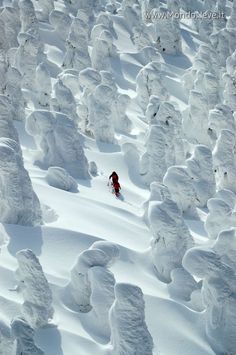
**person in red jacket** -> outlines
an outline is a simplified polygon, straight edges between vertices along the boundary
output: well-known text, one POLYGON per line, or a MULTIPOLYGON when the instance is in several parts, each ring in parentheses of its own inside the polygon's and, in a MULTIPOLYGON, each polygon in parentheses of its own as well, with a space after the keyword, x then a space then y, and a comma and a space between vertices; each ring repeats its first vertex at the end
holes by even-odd
POLYGON ((119 195, 120 187, 119 181, 118 183, 119 177, 118 175, 114 170, 110 176, 109 175, 109 180, 112 179, 112 185, 114 189, 114 191, 117 197, 119 195))
POLYGON ((113 184, 114 191, 116 196, 119 196, 120 192, 120 185, 118 181, 117 181, 114 183, 113 184))
POLYGON ((119 178, 119 177, 115 171, 114 170, 110 176, 109 175, 109 180, 112 179, 112 183, 115 184, 113 183, 118 182, 119 178))

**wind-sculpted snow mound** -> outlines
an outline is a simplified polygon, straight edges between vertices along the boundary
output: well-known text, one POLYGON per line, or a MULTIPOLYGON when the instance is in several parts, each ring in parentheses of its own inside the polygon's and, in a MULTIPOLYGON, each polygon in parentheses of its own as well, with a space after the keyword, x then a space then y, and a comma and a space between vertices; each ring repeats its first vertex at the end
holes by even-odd
POLYGON ((76 191, 78 185, 76 181, 73 177, 69 175, 65 169, 58 167, 50 167, 48 170, 46 177, 47 182, 53 187, 68 191, 76 191))
MULTIPOLYGON (((99 281, 96 277, 96 272, 91 271, 89 276, 89 271, 95 267, 99 267, 103 269, 102 273, 104 277, 104 287, 108 287, 107 291, 110 295, 111 285, 115 283, 113 281, 112 274, 108 272, 107 267, 111 265, 116 259, 119 255, 119 248, 115 244, 107 242, 95 242, 91 247, 91 248, 84 251, 79 255, 77 262, 71 272, 71 280, 68 286, 68 289, 77 308, 82 312, 88 312, 92 309, 91 298, 92 293, 94 293, 97 291, 93 287, 99 281), (109 280, 107 286, 106 285, 106 277, 109 280), (90 276, 93 281, 93 283, 90 282, 90 276)), ((95 311, 99 312, 97 308, 99 306, 96 302, 96 298, 93 298, 93 302, 95 302, 95 311)), ((104 304, 106 310, 108 306, 104 304)), ((107 297, 110 299, 111 295, 107 297)))
POLYGON ((88 163, 84 153, 83 148, 80 142, 80 136, 74 121, 64 114, 40 110, 35 111, 27 117, 26 126, 27 132, 36 138, 39 151, 41 153, 41 157, 39 157, 38 163, 42 164, 44 168, 48 168, 54 166, 65 168, 72 177, 85 179, 89 177, 88 170, 88 163))
POLYGON ((18 268, 16 272, 16 276, 19 283, 19 289, 23 296, 24 302, 22 306, 22 314, 23 316, 32 328, 36 328, 41 327, 47 325, 49 320, 52 319, 54 311, 52 307, 52 293, 50 289, 49 285, 38 259, 30 249, 25 249, 17 252, 16 256, 18 263, 18 268))
POLYGON ((181 212, 176 203, 169 198, 165 198, 163 202, 150 202, 148 212, 148 216, 150 227, 153 237, 151 244, 151 251, 152 261, 159 277, 164 281, 169 283, 171 280, 171 274, 172 270, 182 267, 182 260, 186 251, 193 246, 193 239, 185 223, 181 212))
POLYGON ((115 301, 111 308, 110 313, 111 336, 112 354, 119 355, 153 355, 153 341, 146 324, 145 319, 145 307, 142 290, 138 287, 130 284, 122 283, 118 283, 115 287, 115 301))
POLYGON ((22 155, 20 147, 17 142, 6 138, 0 138, 0 168, 1 172, 0 189, 1 198, 0 209, 0 220, 4 223, 19 224, 31 226, 37 225, 42 222, 40 204, 38 198, 33 190, 30 178, 24 167, 22 155))
POLYGON ((18 354, 27 355, 44 355, 44 352, 35 345, 34 340, 34 333, 35 333, 33 329, 27 322, 24 318, 17 317, 12 320, 11 327, 12 335, 15 340, 16 344, 15 349, 12 353, 12 355, 20 355, 18 354))
POLYGON ((205 327, 207 336, 213 348, 217 353, 234 354, 236 346, 236 322, 235 317, 236 301, 235 294, 236 290, 235 283, 236 279, 235 268, 235 228, 233 230, 222 232, 211 249, 204 249, 200 247, 191 249, 186 254, 183 261, 184 266, 190 273, 203 280, 202 291, 203 303, 206 309, 206 322, 205 327))

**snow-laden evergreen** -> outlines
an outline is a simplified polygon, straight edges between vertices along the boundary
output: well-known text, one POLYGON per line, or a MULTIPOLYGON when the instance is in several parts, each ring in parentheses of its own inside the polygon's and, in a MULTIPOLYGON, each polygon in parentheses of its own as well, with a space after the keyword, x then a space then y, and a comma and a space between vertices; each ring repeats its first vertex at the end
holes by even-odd
POLYGON ((111 337, 112 353, 116 355, 121 354, 134 354, 140 355, 144 354, 148 355, 152 355, 153 345, 153 340, 146 326, 144 308, 145 307, 142 290, 138 286, 122 283, 118 283, 115 287, 115 301, 112 306, 110 312, 111 337))
POLYGON ((193 246, 193 239, 182 217, 182 213, 175 202, 169 198, 165 198, 162 202, 150 202, 149 207, 148 216, 151 230, 153 237, 151 244, 151 252, 152 260, 158 275, 164 282, 171 282, 171 271, 182 266, 182 259, 187 249, 193 246))
POLYGON ((88 178, 88 164, 87 159, 84 154, 80 136, 76 128, 74 121, 64 114, 60 113, 54 113, 44 110, 36 110, 27 117, 26 126, 27 132, 35 138, 38 149, 38 156, 35 157, 35 162, 45 168, 52 166, 58 166, 66 169, 68 173, 74 177, 78 177, 83 179, 88 178))
POLYGON ((23 317, 17 317, 12 320, 11 325, 11 329, 12 335, 15 340, 15 347, 12 353, 12 355, 17 355, 21 354, 28 355, 44 355, 44 352, 39 348, 35 345, 34 338, 35 332, 34 330, 27 322, 23 317))
POLYGON ((16 257, 18 262, 18 268, 16 271, 16 276, 18 283, 18 289, 22 294, 24 301, 22 308, 22 315, 32 328, 36 328, 45 326, 52 317, 54 312, 52 306, 52 293, 47 280, 42 269, 42 267, 38 259, 33 252, 29 249, 17 251, 16 257))
POLYGON ((40 205, 38 198, 33 189, 31 181, 28 173, 24 166, 21 149, 17 142, 9 138, 0 138, 0 164, 1 168, 0 191, 1 198, 0 211, 0 221, 4 223, 13 224, 18 224, 32 226, 39 225, 42 221, 40 205))

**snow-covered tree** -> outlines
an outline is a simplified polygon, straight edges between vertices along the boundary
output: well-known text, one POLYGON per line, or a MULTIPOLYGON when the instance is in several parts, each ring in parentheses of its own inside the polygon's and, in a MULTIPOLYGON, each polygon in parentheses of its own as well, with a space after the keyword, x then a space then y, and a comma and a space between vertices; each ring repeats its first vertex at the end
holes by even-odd
POLYGON ((18 37, 19 45, 16 51, 14 64, 21 74, 22 76, 22 87, 31 90, 35 90, 36 86, 36 70, 38 62, 40 51, 40 44, 37 38, 28 33, 20 33, 18 37))
POLYGON ((7 355, 12 355, 13 349, 13 339, 10 328, 8 324, 6 324, 5 320, 1 319, 0 322, 0 347, 2 354, 7 355))
POLYGON ((44 355, 44 352, 35 345, 34 340, 34 336, 35 332, 34 330, 23 317, 16 317, 12 320, 11 325, 11 329, 12 335, 16 342, 16 344, 15 348, 12 353, 12 355, 18 355, 22 354, 27 355, 44 355))
POLYGON ((213 19, 213 31, 216 32, 226 27, 227 22, 226 13, 226 0, 218 0, 216 3, 214 10, 215 13, 221 14, 221 17, 219 18, 213 19))
POLYGON ((77 130, 77 128, 73 120, 64 114, 58 113, 53 114, 48 111, 39 110, 33 112, 27 117, 26 126, 27 131, 30 135, 34 136, 40 153, 36 162, 41 165, 46 169, 51 166, 58 166, 66 169, 69 174, 76 178, 80 178, 85 179, 89 177, 88 172, 88 163, 84 153, 83 148, 80 142, 80 136, 77 130))
POLYGON ((49 109, 50 107, 50 103, 52 90, 51 79, 50 74, 46 65, 42 62, 37 66, 36 71, 36 79, 37 95, 37 99, 36 108, 49 109))
POLYGON ((10 138, 18 142, 19 140, 17 132, 13 124, 13 120, 15 117, 14 113, 14 109, 10 100, 6 95, 0 95, 0 137, 3 137, 10 138))
POLYGON ((41 327, 47 325, 49 320, 52 319, 54 311, 52 307, 52 294, 47 280, 42 269, 42 267, 38 259, 33 252, 29 249, 24 249, 26 250, 21 250, 16 253, 16 257, 18 262, 18 268, 16 272, 16 277, 19 284, 19 289, 23 296, 24 302, 22 306, 22 312, 23 316, 32 328, 36 328, 41 327))
POLYGON ((72 22, 67 40, 66 41, 66 46, 67 50, 63 62, 62 67, 69 68, 73 68, 79 71, 91 66, 90 56, 88 50, 88 31, 84 22, 79 17, 75 17, 72 22))
POLYGON ((18 2, 20 14, 21 26, 21 32, 30 34, 36 38, 39 39, 39 25, 38 21, 36 17, 34 6, 32 1, 30 0, 19 0, 18 2))
POLYGON ((236 227, 236 213, 232 211, 234 210, 234 204, 233 206, 229 203, 227 199, 220 197, 215 197, 208 200, 207 205, 209 212, 206 219, 205 224, 205 228, 208 234, 209 238, 214 239, 216 239, 219 233, 224 230, 228 229, 232 227, 236 227))
POLYGON ((114 301, 115 297, 114 293, 115 279, 113 274, 109 270, 104 267, 100 266, 94 266, 88 269, 88 279, 90 283, 91 291, 90 301, 92 309, 91 312, 91 316, 94 321, 95 325, 98 329, 98 334, 109 339, 110 337, 109 311, 114 301))
POLYGON ((196 213, 196 193, 193 186, 193 182, 188 172, 187 167, 183 166, 172 166, 168 168, 168 169, 163 179, 163 183, 167 186, 170 192, 171 196, 173 200, 178 206, 181 212, 186 212, 195 215, 196 213))
POLYGON ((71 24, 72 22, 72 18, 67 14, 61 11, 57 10, 54 10, 50 13, 49 18, 50 23, 54 28, 54 29, 58 35, 59 35, 62 40, 66 40, 68 36, 70 29, 71 24))
POLYGON ((213 151, 213 164, 216 175, 216 179, 217 185, 219 189, 225 188, 236 192, 235 182, 236 176, 236 169, 235 148, 236 142, 235 138, 235 134, 231 131, 227 129, 223 129, 220 134, 216 142, 215 147, 213 151))
POLYGON ((90 115, 90 128, 92 131, 96 140, 101 142, 108 143, 114 143, 114 128, 112 118, 112 113, 111 108, 113 96, 113 92, 111 88, 106 85, 101 84, 96 87, 93 99, 91 103, 91 109, 94 113, 92 121, 90 115))
POLYGON ((182 259, 187 249, 193 246, 193 239, 186 225, 182 216, 182 213, 175 202, 169 198, 165 198, 162 202, 150 202, 149 207, 148 215, 150 227, 153 237, 151 244, 151 252, 152 260, 156 270, 157 274, 164 282, 171 282, 171 271, 182 266, 182 259))
POLYGON ((227 57, 230 55, 230 49, 229 34, 228 30, 224 28, 224 29, 210 35, 210 40, 211 44, 215 50, 216 52, 216 56, 219 68, 220 67, 225 67, 227 57))
POLYGON ((149 131, 146 143, 146 149, 145 153, 141 156, 140 165, 140 173, 144 182, 149 186, 151 182, 156 181, 161 182, 167 169, 166 154, 166 145, 167 147, 165 131, 163 127, 159 125, 152 125, 149 131))
MULTIPOLYGON (((94 281, 93 286, 96 286, 95 283, 100 281, 92 278, 96 277, 91 270, 89 278, 89 271, 94 267, 99 267, 105 269, 101 272, 107 276, 109 280, 107 285, 108 289, 107 290, 109 294, 108 298, 110 299, 111 293, 110 294, 112 283, 114 286, 114 280, 110 274, 106 273, 107 267, 113 263, 119 255, 119 248, 115 244, 107 242, 95 242, 91 247, 91 248, 84 251, 79 255, 76 265, 73 268, 71 272, 71 280, 68 286, 75 307, 79 309, 79 311, 84 312, 88 312, 92 309, 91 296, 93 291, 95 295, 96 290, 95 287, 93 289, 91 281, 94 281)), ((98 311, 98 302, 93 296, 93 301, 95 304, 95 312, 98 311)), ((105 308, 108 307, 104 304, 105 308)))
POLYGON ((78 185, 75 179, 71 176, 68 173, 65 169, 58 167, 50 167, 47 172, 46 179, 49 184, 50 185, 56 188, 57 188, 68 191, 76 191, 78 185))
POLYGON ((166 161, 168 166, 176 164, 184 163, 184 158, 185 154, 184 149, 184 142, 182 138, 182 117, 181 113, 172 103, 165 101, 160 101, 157 96, 151 96, 147 107, 146 114, 148 121, 150 125, 155 124, 161 125, 164 129, 166 136, 166 161))
POLYGON ((236 68, 235 71, 232 76, 226 73, 225 75, 224 73, 223 79, 225 84, 224 95, 225 103, 234 111, 236 111, 236 68))
POLYGON ((146 324, 145 319, 145 314, 144 309, 145 307, 142 290, 137 286, 124 283, 117 283, 115 286, 115 301, 112 306, 110 312, 111 339, 112 351, 114 355, 126 354, 147 355, 152 355, 153 345, 153 341, 146 324))
POLYGON ((208 135, 209 135, 213 145, 214 146, 216 141, 219 137, 221 130, 225 129, 230 130, 234 132, 236 128, 236 125, 232 111, 229 106, 221 104, 219 104, 215 106, 215 108, 210 110, 209 112, 208 119, 208 135))
MULTIPOLYGON (((200 299, 201 295, 199 293, 201 287, 201 282, 197 283, 191 274, 185 270, 182 266, 182 262, 181 261, 181 266, 180 268, 176 268, 171 271, 171 281, 167 286, 169 292, 171 297, 175 299, 186 301, 190 301, 190 305, 192 306, 192 305, 196 307, 193 303, 191 297, 192 299, 192 294, 198 292, 198 296, 200 299)), ((201 305, 201 300, 197 302, 201 305)))
POLYGON ((17 38, 19 31, 20 33, 21 25, 21 21, 20 21, 18 12, 16 8, 8 6, 3 6, 5 7, 0 8, 0 16, 1 28, 3 24, 3 26, 1 34, 1 42, 3 38, 3 34, 4 35, 6 42, 6 48, 9 49, 14 47, 18 47, 18 42, 17 38))
POLYGON ((211 150, 207 147, 202 145, 196 145, 192 157, 186 160, 187 169, 190 176, 192 180, 193 186, 196 193, 196 205, 202 207, 206 206, 208 199, 212 197, 215 193, 216 189, 215 177, 213 169, 213 163, 212 154, 211 150))
POLYGON ((135 46, 139 51, 148 46, 154 46, 155 44, 152 39, 145 25, 141 23, 140 25, 132 28, 132 30, 131 39, 135 46))
POLYGON ((49 20, 49 16, 52 10, 53 12, 54 8, 54 0, 38 0, 39 7, 41 11, 40 12, 40 20, 47 21, 49 20))
POLYGON ((90 161, 89 164, 89 172, 92 176, 96 176, 98 174, 98 170, 97 165, 95 161, 90 161))
POLYGON ((236 2, 234 1, 233 1, 231 9, 231 12, 229 17, 227 21, 227 26, 226 24, 227 29, 231 29, 231 28, 235 29, 236 27, 236 2))
POLYGON ((73 119, 73 120, 76 124, 78 123, 78 119, 76 103, 75 99, 70 89, 64 85, 61 79, 58 79, 54 85, 53 90, 54 88, 54 93, 55 97, 51 100, 51 104, 53 108, 55 111, 63 113, 73 119))
POLYGON ((91 126, 94 119, 94 112, 92 112, 92 110, 91 103, 94 98, 94 93, 96 88, 100 83, 101 85, 101 75, 97 70, 90 68, 86 68, 88 69, 82 70, 79 74, 79 82, 82 89, 81 102, 79 106, 78 107, 78 111, 80 119, 80 126, 83 132, 87 133, 88 134, 93 134, 92 130, 92 126, 90 130, 90 123, 91 121, 91 126))
POLYGON ((108 70, 111 68, 111 64, 110 59, 113 57, 117 56, 116 46, 113 43, 113 38, 111 33, 107 30, 103 30, 100 35, 96 42, 94 43, 91 54, 91 59, 92 67, 97 70, 108 70))
POLYGON ((235 338, 236 332, 234 311, 236 307, 235 293, 236 291, 235 284, 236 280, 235 269, 235 244, 235 228, 221 233, 211 249, 206 249, 201 247, 190 249, 186 254, 183 260, 183 265, 190 273, 203 280, 202 291, 203 303, 206 309, 205 313, 206 321, 205 327, 207 336, 214 351, 218 353, 231 354, 235 352, 236 345, 235 338))
POLYGON ((1 168, 0 177, 0 193, 1 197, 0 212, 0 219, 3 223, 27 225, 32 226, 39 225, 42 220, 39 200, 33 190, 30 178, 24 167, 21 149, 18 143, 8 138, 0 138, 0 164, 1 168))
POLYGON ((168 100, 169 96, 168 92, 164 85, 164 75, 161 69, 161 65, 159 61, 155 61, 157 62, 152 62, 143 67, 139 72, 136 79, 136 83, 137 101, 141 108, 145 111, 147 106, 149 102, 150 95, 156 95, 161 100, 168 100))
POLYGON ((189 97, 189 105, 187 110, 183 116, 183 128, 187 138, 191 143, 207 145, 208 147, 210 144, 210 139, 208 135, 208 107, 207 98, 200 92, 196 90, 191 90, 189 97))
MULTIPOLYGON (((161 53, 174 54, 181 52, 182 50, 181 36, 179 24, 179 20, 172 17, 165 16, 167 17, 159 18, 155 19, 155 15, 153 19, 154 24, 155 34, 155 39, 156 45, 158 49, 161 53)), ((165 14, 168 10, 164 7, 160 7, 155 11, 165 14)))

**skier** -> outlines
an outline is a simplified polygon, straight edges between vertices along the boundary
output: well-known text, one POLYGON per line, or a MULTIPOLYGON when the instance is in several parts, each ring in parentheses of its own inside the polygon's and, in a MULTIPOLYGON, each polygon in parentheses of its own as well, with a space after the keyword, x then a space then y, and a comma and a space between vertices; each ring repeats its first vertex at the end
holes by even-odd
POLYGON ((118 175, 114 170, 111 175, 109 177, 109 182, 111 178, 112 179, 112 183, 111 184, 114 190, 115 195, 118 196, 119 196, 120 192, 120 187, 121 189, 119 182, 118 183, 119 177, 118 175))
POLYGON ((117 181, 113 183, 113 188, 116 196, 118 197, 120 194, 120 185, 118 181, 117 181))
POLYGON ((109 175, 109 180, 112 179, 112 183, 115 184, 113 183, 118 182, 119 178, 116 172, 114 170, 110 176, 109 175))

